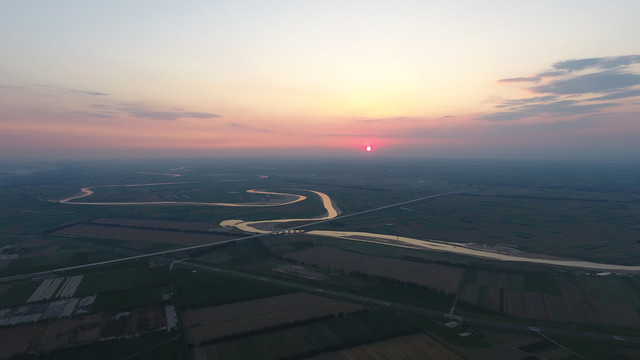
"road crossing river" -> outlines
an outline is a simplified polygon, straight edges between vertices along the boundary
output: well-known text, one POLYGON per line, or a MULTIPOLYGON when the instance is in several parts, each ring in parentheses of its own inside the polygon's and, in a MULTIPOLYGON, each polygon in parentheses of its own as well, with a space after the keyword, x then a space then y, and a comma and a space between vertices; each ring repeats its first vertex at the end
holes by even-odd
MULTIPOLYGON (((590 270, 614 272, 640 272, 640 266, 635 266, 599 263, 579 260, 551 258, 532 253, 525 253, 513 254, 477 248, 472 243, 451 243, 429 239, 419 239, 400 236, 365 232, 322 230, 312 230, 305 233, 310 235, 335 238, 352 241, 374 243, 382 245, 451 253, 494 260, 540 264, 590 270)), ((255 235, 222 242, 225 243, 265 235, 301 229, 327 222, 372 212, 438 197, 462 193, 460 192, 450 192, 432 195, 350 214, 341 215, 335 204, 327 194, 314 190, 298 189, 298 190, 312 193, 319 197, 326 212, 323 216, 312 218, 300 218, 254 221, 247 221, 236 219, 221 221, 220 226, 228 228, 235 228, 255 235), (276 227, 288 223, 298 223, 309 222, 305 224, 283 229, 276 227)), ((275 192, 253 189, 246 192, 281 196, 284 200, 272 202, 239 203, 191 202, 161 201, 155 202, 81 202, 73 201, 91 196, 93 192, 90 187, 81 189, 81 194, 57 201, 62 204, 75 205, 115 206, 150 205, 190 205, 244 207, 283 206, 306 200, 306 196, 284 192, 275 192)), ((128 186, 150 186, 161 185, 169 183, 154 183, 150 184, 137 184, 128 186)), ((183 248, 178 250, 187 250, 216 244, 205 244, 194 247, 183 248)))

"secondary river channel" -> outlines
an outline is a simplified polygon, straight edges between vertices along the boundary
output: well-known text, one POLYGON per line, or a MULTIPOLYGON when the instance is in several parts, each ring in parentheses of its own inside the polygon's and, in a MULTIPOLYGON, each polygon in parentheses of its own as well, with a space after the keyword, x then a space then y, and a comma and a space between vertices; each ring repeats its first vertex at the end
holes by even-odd
MULTIPOLYGON (((469 256, 502 261, 531 263, 608 272, 640 272, 640 266, 634 266, 600 263, 570 259, 547 258, 541 255, 530 253, 511 254, 489 250, 475 248, 476 244, 458 243, 454 244, 428 239, 418 239, 391 235, 362 232, 322 230, 311 230, 304 233, 310 235, 379 244, 387 246, 391 246, 453 253, 469 256)), ((80 194, 57 201, 62 204, 77 205, 116 206, 149 205, 190 205, 213 206, 248 207, 283 206, 305 200, 306 196, 296 194, 258 190, 247 190, 248 193, 274 195, 283 197, 278 201, 274 201, 247 203, 186 202, 169 201, 147 202, 81 202, 75 200, 91 196, 93 192, 90 187, 82 188, 80 194)), ((248 233, 263 234, 277 232, 276 225, 295 222, 322 221, 333 219, 339 216, 339 211, 327 194, 318 191, 299 189, 302 191, 311 192, 320 198, 326 211, 325 215, 313 218, 305 218, 266 220, 261 221, 227 220, 220 222, 221 227, 233 227, 248 233)), ((147 186, 162 185, 171 183, 154 183, 150 184, 122 185, 116 186, 147 186)))

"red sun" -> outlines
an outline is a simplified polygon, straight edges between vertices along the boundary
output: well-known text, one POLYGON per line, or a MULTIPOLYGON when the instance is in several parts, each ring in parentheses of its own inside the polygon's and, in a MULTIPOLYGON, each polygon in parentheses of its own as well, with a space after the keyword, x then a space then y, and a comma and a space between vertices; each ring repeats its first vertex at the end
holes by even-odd
POLYGON ((372 151, 372 147, 370 146, 366 146, 366 151, 368 152, 372 151))

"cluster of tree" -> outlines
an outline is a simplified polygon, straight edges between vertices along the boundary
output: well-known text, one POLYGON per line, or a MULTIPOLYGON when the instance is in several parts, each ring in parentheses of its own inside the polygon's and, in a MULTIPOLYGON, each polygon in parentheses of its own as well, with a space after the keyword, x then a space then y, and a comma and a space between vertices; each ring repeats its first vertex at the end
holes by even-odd
POLYGON ((391 334, 387 334, 386 336, 372 337, 350 341, 331 346, 329 346, 319 349, 313 350, 299 354, 295 354, 285 357, 279 359, 281 360, 291 360, 303 358, 307 358, 320 355, 324 353, 338 351, 373 342, 382 341, 387 340, 391 338, 400 336, 414 334, 419 330, 408 328, 398 332, 391 334))
POLYGON ((31 252, 34 249, 27 247, 18 247, 8 246, 10 247, 5 247, 1 249, 0 250, 0 254, 5 255, 23 255, 31 252))
POLYGON ((209 230, 198 230, 186 229, 163 227, 154 226, 132 225, 117 224, 87 221, 86 224, 108 227, 137 229, 146 230, 162 231, 173 232, 190 233, 197 234, 217 234, 228 235, 229 233, 228 231, 224 231, 220 228, 213 229, 209 230))
MULTIPOLYGON (((406 281, 381 275, 369 274, 371 273, 353 270, 348 273, 353 276, 355 276, 363 278, 372 279, 391 284, 412 288, 418 288, 442 295, 452 295, 451 293, 447 293, 442 289, 437 289, 423 285, 414 282, 406 281)), ((320 268, 319 264, 308 264, 303 261, 298 261, 300 260, 284 257, 278 257, 278 260, 294 264, 313 267, 314 268, 320 268)), ((344 273, 344 269, 340 268, 330 268, 329 266, 322 268, 327 270, 342 273, 344 273)))
MULTIPOLYGON (((248 336, 258 335, 275 331, 289 328, 311 323, 335 318, 344 316, 343 312, 338 314, 332 314, 300 320, 278 324, 257 329, 238 332, 238 333, 229 334, 201 341, 199 346, 204 346, 226 341, 232 340, 248 336)), ((189 345, 193 348, 193 343, 189 345)))
POLYGON ((388 277, 381 275, 370 274, 365 272, 355 271, 350 271, 349 273, 350 275, 364 278, 378 280, 378 281, 410 288, 417 288, 421 289, 426 290, 433 293, 437 293, 441 295, 446 295, 451 296, 451 293, 447 293, 442 289, 438 289, 423 285, 413 282, 388 277))
POLYGON ((317 269, 322 269, 331 271, 335 272, 344 273, 344 269, 338 268, 332 268, 328 266, 322 267, 321 268, 319 264, 313 263, 305 263, 304 261, 300 261, 300 260, 283 257, 277 257, 277 259, 286 262, 294 264, 304 266, 308 266, 317 269))

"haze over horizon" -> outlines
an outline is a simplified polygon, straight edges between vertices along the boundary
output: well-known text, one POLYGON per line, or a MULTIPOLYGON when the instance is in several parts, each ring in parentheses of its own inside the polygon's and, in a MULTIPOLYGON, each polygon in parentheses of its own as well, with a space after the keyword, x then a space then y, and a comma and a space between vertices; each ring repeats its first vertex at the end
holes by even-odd
POLYGON ((460 1, 441 3, 418 1, 233 1, 192 1, 80 2, 64 1, 9 1, 0 6, 0 46, 5 50, 0 58, 0 157, 50 158, 99 157, 265 156, 453 157, 596 159, 632 159, 640 154, 640 49, 635 35, 640 33, 640 1, 538 1, 525 4, 511 1, 460 1))

